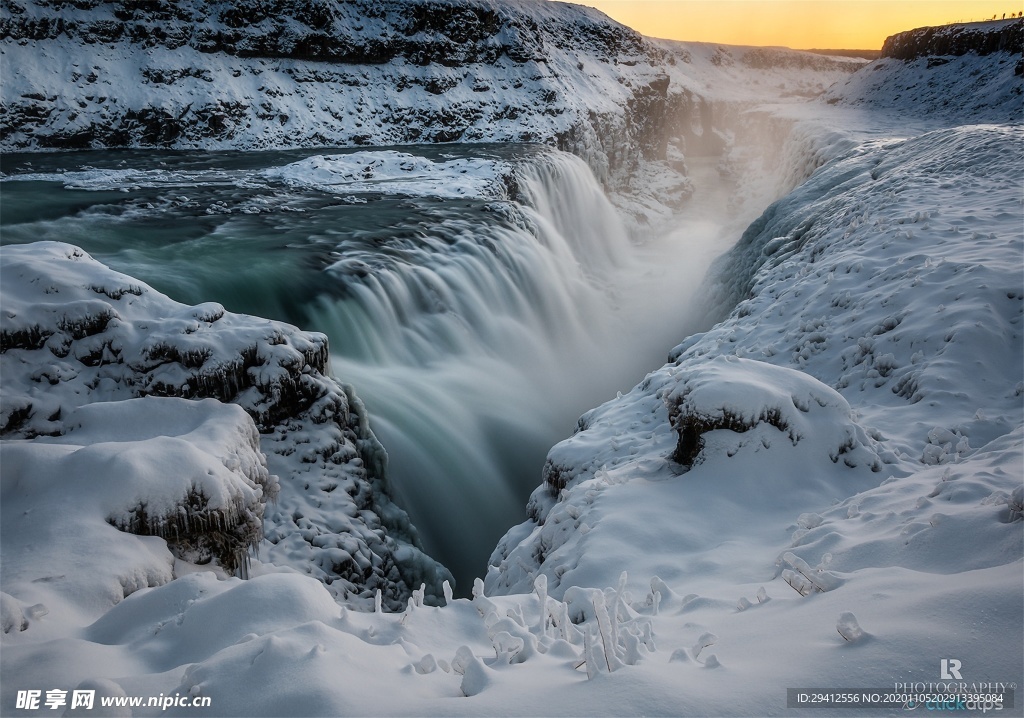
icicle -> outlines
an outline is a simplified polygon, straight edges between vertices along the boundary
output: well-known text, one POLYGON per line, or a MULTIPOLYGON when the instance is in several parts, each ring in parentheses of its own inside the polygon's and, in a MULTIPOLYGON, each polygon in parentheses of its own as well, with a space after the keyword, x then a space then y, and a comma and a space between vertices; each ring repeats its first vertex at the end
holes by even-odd
POLYGON ((585 629, 583 633, 584 635, 584 659, 587 670, 588 680, 592 680, 600 671, 600 666, 603 661, 599 661, 596 654, 597 650, 595 642, 589 629, 585 629))
POLYGON ((595 592, 593 603, 596 620, 601 639, 601 646, 605 662, 609 672, 613 671, 621 665, 617 656, 617 622, 612 620, 607 610, 603 592, 595 592))
POLYGON ((572 624, 568 612, 568 605, 563 602, 559 602, 558 607, 558 625, 561 631, 563 640, 573 644, 573 639, 578 637, 578 632, 572 624))
POLYGON ((547 610, 547 577, 543 574, 539 574, 534 581, 534 587, 539 600, 539 627, 538 625, 539 634, 542 638, 547 636, 548 611, 547 610))
POLYGON ((641 639, 631 631, 627 631, 624 637, 624 652, 623 661, 628 665, 636 665, 640 660, 642 656, 640 648, 641 644, 641 639))
POLYGON ((622 571, 620 575, 614 598, 612 610, 612 617, 620 621, 624 621, 630 618, 628 607, 625 601, 625 590, 628 580, 628 575, 626 571, 622 571))
POLYGON ((527 624, 523 613, 521 604, 517 603, 515 607, 507 610, 507 616, 510 618, 523 628, 527 628, 527 624))

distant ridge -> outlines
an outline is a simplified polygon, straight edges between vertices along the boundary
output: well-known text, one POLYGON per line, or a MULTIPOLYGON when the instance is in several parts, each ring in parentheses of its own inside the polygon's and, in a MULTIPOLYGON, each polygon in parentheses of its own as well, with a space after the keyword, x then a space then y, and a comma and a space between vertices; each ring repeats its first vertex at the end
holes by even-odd
POLYGON ((858 58, 863 58, 869 60, 874 60, 879 58, 881 54, 881 50, 838 49, 808 49, 802 51, 821 55, 845 57, 858 58))

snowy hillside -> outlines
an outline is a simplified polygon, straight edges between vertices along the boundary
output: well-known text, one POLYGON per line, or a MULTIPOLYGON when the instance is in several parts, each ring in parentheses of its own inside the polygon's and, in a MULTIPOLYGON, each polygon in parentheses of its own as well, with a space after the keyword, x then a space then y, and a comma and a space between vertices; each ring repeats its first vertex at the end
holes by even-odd
MULTIPOLYGON (((421 133, 455 127, 462 139, 555 141, 612 177, 645 152, 682 170, 703 154, 724 182, 700 198, 742 218, 761 197, 768 206, 715 263, 699 291, 704 331, 664 337, 669 359, 631 389, 582 415, 574 433, 552 447, 522 523, 508 528, 469 598, 454 598, 444 570, 421 551, 408 517, 390 501, 380 446, 356 393, 330 376, 325 336, 207 304, 182 304, 58 241, 2 246, 2 265, 0 713, 74 715, 360 716, 381 715, 895 715, 935 709, 934 694, 970 696, 964 710, 1020 716, 1024 634, 1024 128, 1013 38, 1023 24, 998 24, 962 53, 918 30, 815 101, 824 77, 847 69, 787 51, 648 41, 590 11, 520 0, 310 3, 250 7, 153 2, 136 11, 112 3, 8 3, 3 10, 7 149, 71 141, 213 147, 356 142, 347 119, 350 109, 371 144, 446 137, 421 133), (504 83, 525 97, 516 117, 470 98, 479 80, 483 99, 504 83), (867 705, 796 704, 798 693, 855 695, 867 705), (98 95, 92 86, 127 87, 164 62, 137 92, 98 95), (71 708, 72 691, 93 692, 96 710, 71 708), (223 92, 242 108, 208 120, 223 92), (465 12, 438 28, 426 7, 465 12), (70 69, 84 46, 96 51, 85 71, 70 69), (147 137, 157 127, 177 128, 173 137, 147 137)), ((638 171, 634 211, 678 220, 681 232, 633 247, 583 162, 555 152, 513 172, 514 161, 447 155, 432 159, 387 149, 288 158, 268 170, 88 169, 51 176, 30 170, 4 177, 4 187, 62 185, 48 232, 109 215, 99 234, 131 217, 255 216, 312 234, 331 271, 360 278, 381 295, 382 330, 407 337, 397 353, 428 355, 433 373, 494 374, 505 390, 491 412, 547 418, 500 359, 580 333, 591 337, 570 367, 583 374, 633 350, 627 325, 683 326, 684 299, 664 313, 632 301, 641 283, 672 293, 719 238, 702 208, 654 206, 664 172, 638 171), (395 236, 370 223, 340 245, 309 214, 356 221, 352 207, 374 203, 409 224, 395 236), (658 243, 675 242, 676 264, 653 267, 629 263, 658 243), (443 349, 480 344, 486 364, 456 363, 443 349), (178 193, 220 187, 228 199, 202 205, 178 193), (144 193, 168 181, 176 216, 144 193), (307 188, 329 197, 300 204, 307 188), (613 281, 643 266, 634 284, 613 281)), ((427 431, 454 422, 457 397, 399 384, 397 394, 427 431)), ((563 395, 548 376, 538 378, 548 402, 563 395)), ((146 237, 133 232, 126 253, 138 252, 146 237)), ((209 234, 239 232, 238 225, 216 224, 209 234)))
POLYGON ((944 123, 1020 122, 1024 117, 1024 20, 1018 19, 912 30, 889 38, 884 45, 881 58, 870 65, 870 72, 860 72, 830 89, 825 98, 828 103, 883 109, 901 113, 913 106, 915 114, 928 115, 944 123))
MULTIPOLYGON (((1021 331, 1019 166, 1023 133, 1005 128, 974 127, 938 131, 910 140, 864 145, 830 163, 799 189, 769 209, 718 268, 720 278, 744 297, 723 323, 675 348, 672 361, 629 394, 582 417, 578 434, 551 450, 544 482, 532 499, 533 522, 512 530, 494 557, 489 589, 523 591, 543 572, 554 595, 565 585, 603 585, 637 562, 640 543, 662 533, 684 542, 673 554, 706 563, 723 537, 701 521, 740 515, 739 527, 756 525, 752 512, 779 532, 783 517, 768 518, 777 501, 796 527, 800 512, 825 513, 834 499, 845 508, 861 504, 858 493, 891 477, 913 476, 933 465, 989 461, 1007 451, 1007 439, 1021 428, 1021 331), (604 492, 652 492, 640 533, 632 540, 617 500, 604 492), (666 509, 662 528, 651 512, 666 504, 663 493, 700 505, 726 503, 729 510, 699 511, 678 528, 680 505, 666 509), (608 555, 622 555, 621 566, 608 555)), ((991 509, 979 509, 997 523, 1021 475, 1014 465, 1003 478, 959 495, 970 504, 985 498, 991 509)), ((998 555, 985 545, 983 562, 1008 563, 1009 575, 1020 575, 1020 527, 1005 522, 998 555)), ((869 534, 928 519, 931 501, 921 501, 918 514, 875 523, 869 534)), ((649 571, 686 581, 686 561, 668 568, 659 554, 649 571)), ((833 533, 825 542, 839 567, 846 559, 833 533)), ((939 484, 931 498, 955 502, 954 489, 939 484)), ((805 530, 797 532, 792 547, 812 544, 805 530)), ((773 549, 780 558, 789 544, 779 536, 773 549)), ((946 478, 977 472, 954 466, 946 478)), ((735 568, 730 561, 716 561, 718 571, 735 568)), ((921 561, 909 550, 903 561, 921 561)), ((864 554, 857 565, 873 565, 864 554)))

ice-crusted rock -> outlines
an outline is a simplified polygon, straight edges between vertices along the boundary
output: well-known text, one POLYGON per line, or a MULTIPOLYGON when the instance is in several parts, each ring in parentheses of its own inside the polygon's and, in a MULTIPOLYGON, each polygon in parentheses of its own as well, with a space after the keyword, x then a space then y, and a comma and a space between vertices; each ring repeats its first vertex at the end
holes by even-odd
MULTIPOLYGON (((269 472, 281 478, 281 490, 266 512, 265 561, 295 566, 328 584, 337 596, 359 595, 367 602, 380 589, 389 607, 400 607, 414 588, 425 582, 431 594, 439 596, 447 572, 420 552, 408 516, 388 499, 384 465, 387 457, 367 425, 364 411, 354 394, 327 375, 328 342, 322 334, 302 332, 286 324, 224 312, 222 306, 210 303, 191 307, 173 301, 130 277, 110 270, 73 246, 49 242, 3 248, 0 364, 4 376, 0 425, 4 438, 63 437, 72 433, 74 409, 97 401, 116 402, 138 397, 210 398, 239 405, 252 419, 261 433, 260 446, 267 455, 269 472)), ((156 516, 150 508, 115 523, 144 534, 156 516)))

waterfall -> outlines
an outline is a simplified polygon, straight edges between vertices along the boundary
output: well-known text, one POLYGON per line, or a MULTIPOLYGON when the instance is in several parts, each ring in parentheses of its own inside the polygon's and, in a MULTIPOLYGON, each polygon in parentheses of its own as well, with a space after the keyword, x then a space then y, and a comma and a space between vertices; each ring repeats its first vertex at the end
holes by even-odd
POLYGON ((668 348, 687 332, 687 298, 713 254, 687 268, 691 237, 676 235, 634 247, 617 213, 583 161, 564 153, 543 151, 517 166, 518 204, 504 207, 502 221, 481 222, 479 218, 443 217, 368 247, 359 237, 342 243, 329 273, 345 286, 344 296, 324 295, 309 311, 308 325, 331 335, 335 372, 353 385, 366 403, 374 430, 389 453, 390 487, 421 533, 427 551, 450 568, 464 592, 483 571, 492 548, 508 528, 524 520, 526 497, 538 483, 548 448, 571 433, 580 413, 633 386, 649 370, 662 364, 668 348))
POLYGON ((545 453, 558 438, 568 435, 580 411, 605 398, 606 389, 594 393, 595 375, 606 373, 601 358, 613 309, 611 276, 629 261, 631 249, 625 229, 586 166, 574 156, 546 152, 519 166, 517 179, 522 203, 499 222, 477 222, 462 216, 448 217, 368 248, 358 238, 338 246, 339 259, 327 271, 346 287, 342 296, 323 294, 309 312, 308 324, 331 335, 335 373, 354 386, 367 405, 374 430, 388 451, 391 488, 424 537, 427 551, 451 568, 462 591, 484 570, 490 551, 507 528, 523 519, 526 495, 537 485, 545 453))
POLYGON ((372 428, 388 451, 391 490, 421 532, 426 550, 453 570, 461 593, 469 590, 501 536, 524 518, 526 498, 538 482, 548 448, 571 433, 580 414, 638 383, 693 326, 686 308, 720 237, 721 184, 712 165, 694 197, 692 218, 681 217, 676 232, 635 245, 585 163, 572 155, 536 147, 449 146, 416 149, 423 156, 388 150, 354 150, 326 156, 298 153, 189 155, 89 154, 89 168, 65 173, 81 156, 46 155, 22 181, 5 183, 5 193, 47 203, 38 220, 5 226, 5 243, 57 238, 83 247, 97 258, 185 302, 218 301, 231 310, 287 321, 330 335, 333 371, 365 401, 372 428))

